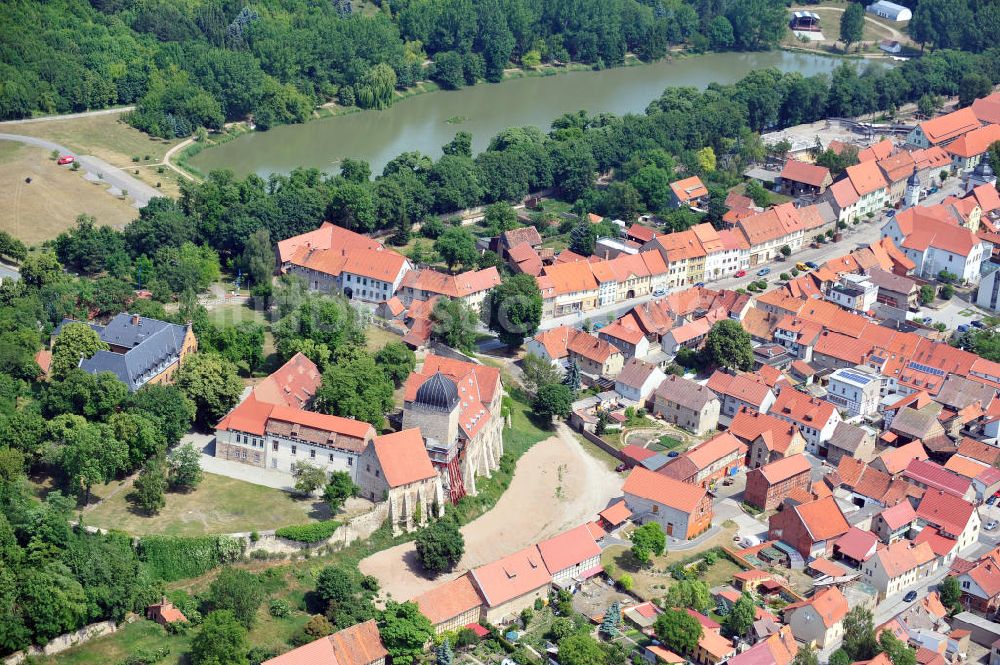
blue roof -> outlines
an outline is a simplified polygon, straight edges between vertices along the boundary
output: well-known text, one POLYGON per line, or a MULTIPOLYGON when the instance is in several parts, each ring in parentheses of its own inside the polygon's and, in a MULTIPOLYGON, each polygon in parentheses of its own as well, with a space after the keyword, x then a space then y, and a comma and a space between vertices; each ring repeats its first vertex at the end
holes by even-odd
POLYGON ((127 313, 120 313, 104 327, 91 325, 99 334, 102 340, 110 345, 128 348, 123 354, 107 350, 98 351, 92 358, 81 360, 79 367, 89 373, 113 372, 131 391, 137 390, 179 358, 187 330, 185 326, 147 318, 134 317, 127 313))

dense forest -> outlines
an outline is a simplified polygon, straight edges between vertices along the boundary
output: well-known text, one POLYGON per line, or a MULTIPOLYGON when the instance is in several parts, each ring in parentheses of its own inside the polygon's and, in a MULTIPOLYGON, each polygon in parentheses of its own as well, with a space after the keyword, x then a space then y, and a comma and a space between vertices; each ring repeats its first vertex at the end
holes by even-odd
POLYGON ((527 66, 574 61, 598 67, 620 65, 629 51, 646 60, 663 57, 672 44, 689 43, 698 48, 753 50, 772 47, 785 31, 786 14, 783 0, 384 0, 378 5, 325 0, 198 0, 184 3, 177 0, 14 0, 0 4, 0 118, 21 118, 36 112, 60 113, 136 103, 138 107, 129 120, 140 129, 162 137, 189 135, 197 127, 219 128, 223 122, 252 116, 259 127, 304 120, 315 104, 331 100, 368 108, 388 105, 395 90, 404 90, 423 78, 433 78, 447 88, 501 78, 508 63, 527 66))

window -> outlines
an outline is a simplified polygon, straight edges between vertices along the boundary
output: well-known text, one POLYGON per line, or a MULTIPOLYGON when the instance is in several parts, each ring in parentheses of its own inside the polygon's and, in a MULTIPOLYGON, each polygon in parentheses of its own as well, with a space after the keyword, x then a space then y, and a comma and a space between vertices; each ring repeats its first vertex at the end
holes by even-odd
POLYGON ((297 447, 296 445, 292 445, 291 448, 291 455, 296 455, 297 451, 297 447))
POLYGON ((380 471, 381 470, 377 469, 375 471, 375 477, 380 477, 380 471))
POLYGON ((334 454, 332 453, 329 454, 329 459, 331 462, 334 461, 334 454))
POLYGON ((313 459, 316 457, 315 450, 310 450, 310 458, 313 459))
POLYGON ((276 452, 278 451, 279 445, 278 441, 274 440, 272 442, 272 449, 275 453, 276 452))
MULTIPOLYGON (((347 464, 349 467, 353 466, 353 458, 349 457, 347 459, 347 464)), ((331 457, 332 459, 332 454, 331 457)))

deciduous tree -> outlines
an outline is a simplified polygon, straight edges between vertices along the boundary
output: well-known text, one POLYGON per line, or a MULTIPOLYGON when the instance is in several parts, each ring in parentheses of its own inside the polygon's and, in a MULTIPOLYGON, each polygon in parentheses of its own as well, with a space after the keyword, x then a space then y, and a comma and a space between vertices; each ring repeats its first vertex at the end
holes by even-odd
POLYGON ((431 573, 436 574, 453 569, 464 553, 464 538, 455 521, 451 519, 445 518, 432 522, 417 533, 415 543, 418 556, 424 569, 431 573))

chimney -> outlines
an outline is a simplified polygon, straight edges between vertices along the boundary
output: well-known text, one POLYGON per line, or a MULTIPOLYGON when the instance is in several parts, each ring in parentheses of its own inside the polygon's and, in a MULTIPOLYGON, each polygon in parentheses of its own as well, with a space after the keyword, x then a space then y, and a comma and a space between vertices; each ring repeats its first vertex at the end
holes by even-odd
POLYGON ((131 324, 135 326, 137 326, 141 324, 141 320, 139 315, 137 314, 133 314, 131 318, 131 324))

